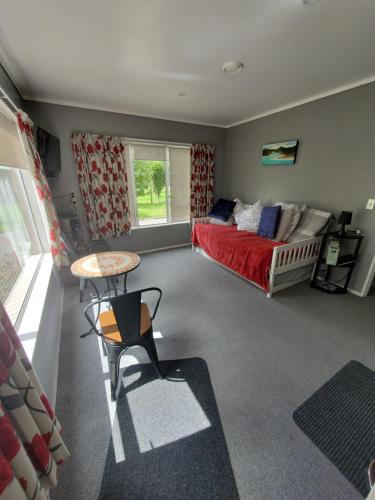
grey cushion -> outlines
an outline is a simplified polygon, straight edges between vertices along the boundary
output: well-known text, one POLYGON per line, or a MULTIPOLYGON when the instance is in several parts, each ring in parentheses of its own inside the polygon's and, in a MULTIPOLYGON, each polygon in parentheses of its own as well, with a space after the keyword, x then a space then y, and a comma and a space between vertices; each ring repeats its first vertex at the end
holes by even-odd
POLYGON ((325 227, 329 222, 330 216, 331 218, 331 213, 310 208, 307 208, 304 212, 301 219, 300 223, 297 228, 292 235, 287 241, 292 242, 296 242, 305 239, 313 237, 319 234, 325 227))
POLYGON ((280 241, 286 241, 286 239, 285 234, 286 236, 288 230, 292 223, 292 220, 295 214, 295 213, 294 209, 290 208, 285 208, 283 209, 282 209, 279 223, 276 234, 274 240, 275 241, 279 242, 280 241))
POLYGON ((305 205, 300 205, 293 203, 276 202, 274 205, 281 205, 283 209, 292 209, 294 213, 289 225, 285 232, 283 237, 283 241, 288 241, 294 231, 298 225, 301 219, 303 213, 307 207, 306 203, 305 205))

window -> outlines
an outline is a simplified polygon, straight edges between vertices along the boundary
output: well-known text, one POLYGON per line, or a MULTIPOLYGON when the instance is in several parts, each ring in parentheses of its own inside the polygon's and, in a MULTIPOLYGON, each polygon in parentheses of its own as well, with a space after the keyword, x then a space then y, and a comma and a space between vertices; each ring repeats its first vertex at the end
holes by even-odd
POLYGON ((128 162, 131 180, 133 187, 130 191, 132 210, 132 226, 134 227, 190 221, 190 148, 186 146, 138 143, 129 143, 128 148, 128 162))
POLYGON ((48 249, 45 230, 42 222, 36 223, 36 219, 42 220, 31 175, 25 169, 27 162, 22 151, 15 124, 12 120, 0 113, 0 142, 1 146, 0 161, 0 300, 4 305, 11 320, 15 324, 27 296, 40 262, 43 251, 48 249))
MULTIPOLYGON (((32 216, 21 173, 17 168, 0 167, 0 296, 0 300, 4 305, 12 321, 16 321, 29 287, 32 281, 42 253, 42 246, 32 216)), ((25 171, 24 176, 29 175, 25 171)))

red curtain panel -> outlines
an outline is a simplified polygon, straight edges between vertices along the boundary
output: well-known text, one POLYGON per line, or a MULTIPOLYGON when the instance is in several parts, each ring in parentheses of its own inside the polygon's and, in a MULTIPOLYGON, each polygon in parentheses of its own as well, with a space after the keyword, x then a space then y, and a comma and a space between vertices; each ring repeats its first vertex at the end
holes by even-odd
POLYGON ((51 489, 56 486, 56 465, 64 462, 69 454, 60 434, 60 425, 46 397, 36 374, 31 365, 3 306, 0 301, 0 499, 30 499, 47 500, 51 489))
POLYGON ((69 264, 69 260, 63 243, 61 237, 60 227, 51 194, 46 177, 44 173, 41 161, 34 138, 33 130, 34 126, 33 123, 27 114, 19 110, 17 114, 18 131, 25 154, 28 159, 30 171, 37 189, 38 195, 42 210, 45 216, 46 223, 49 230, 49 239, 51 251, 54 263, 58 269, 69 264))
POLYGON ((90 238, 95 240, 112 236, 116 237, 129 233, 131 228, 128 189, 128 180, 125 156, 125 147, 121 138, 101 135, 92 135, 84 133, 73 133, 71 137, 73 153, 76 165, 78 178, 87 225, 90 238))
POLYGON ((207 216, 213 205, 214 174, 215 160, 215 145, 193 144, 190 150, 191 176, 191 218, 207 216))

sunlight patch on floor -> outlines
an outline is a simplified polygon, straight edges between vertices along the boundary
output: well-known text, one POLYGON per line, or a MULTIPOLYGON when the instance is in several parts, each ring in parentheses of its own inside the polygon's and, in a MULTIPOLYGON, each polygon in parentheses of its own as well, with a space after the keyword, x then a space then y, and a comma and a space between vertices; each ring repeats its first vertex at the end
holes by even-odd
POLYGON ((182 379, 176 380, 162 380, 156 379, 128 393, 127 397, 140 452, 143 453, 172 443, 188 437, 210 427, 210 423, 190 387, 188 383, 182 379), (168 383, 176 385, 172 391, 167 388, 168 383), (155 406, 155 400, 161 403, 155 406), (137 418, 137 415, 142 415, 142 419, 137 418), (152 395, 152 399, 148 396, 152 395))
MULTIPOLYGON (((118 420, 116 411, 117 401, 111 402, 111 394, 109 374, 108 358, 104 355, 101 338, 97 337, 101 365, 103 374, 105 377, 104 381, 106 397, 112 432, 114 451, 116 462, 117 463, 124 461, 126 457, 122 439, 122 432, 118 420)), ((130 366, 139 364, 138 358, 130 354, 126 354, 121 357, 120 364, 120 378, 123 369, 130 366)), ((141 376, 140 372, 132 375, 132 381, 141 376)), ((163 338, 162 332, 155 332, 159 335, 155 338, 163 338)))
MULTIPOLYGON (((200 405, 186 381, 182 378, 175 378, 161 380, 155 379, 122 395, 127 398, 140 453, 172 443, 206 429, 211 425, 200 405), (167 384, 175 384, 172 391, 167 389, 167 384), (155 405, 155 400, 160 401, 160 405, 155 405), (147 395, 152 394, 152 399, 147 395), (142 420, 138 416, 142 414, 142 420)), ((101 337, 97 337, 101 365, 104 378, 105 390, 112 432, 114 451, 116 463, 126 460, 126 451, 123 444, 123 436, 127 429, 121 429, 117 415, 117 401, 112 402, 110 386, 108 359, 104 354, 101 337)), ((132 373, 123 378, 122 373, 125 368, 139 364, 138 359, 129 352, 121 357, 120 366, 121 383, 126 387, 135 382, 141 377, 141 372, 132 373)), ((163 339, 163 333, 154 331, 154 338, 163 339)))
MULTIPOLYGON (((103 375, 107 377, 104 380, 106 397, 110 420, 111 426, 115 458, 117 463, 124 461, 126 458, 125 452, 122 440, 121 429, 118 420, 116 411, 117 401, 111 401, 111 392, 109 374, 108 358, 104 355, 102 345, 102 339, 97 337, 103 375)), ((134 365, 138 364, 138 360, 133 356, 129 354, 122 356, 120 363, 120 370, 128 366, 134 365)))

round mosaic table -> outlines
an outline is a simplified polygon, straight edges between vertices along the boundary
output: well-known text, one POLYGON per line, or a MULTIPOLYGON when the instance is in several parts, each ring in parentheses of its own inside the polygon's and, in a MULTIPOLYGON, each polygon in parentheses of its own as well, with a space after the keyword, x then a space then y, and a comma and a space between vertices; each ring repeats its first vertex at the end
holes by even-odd
POLYGON ((72 274, 78 277, 87 279, 119 276, 119 275, 127 273, 135 269, 140 264, 140 256, 134 253, 123 251, 111 251, 109 252, 104 252, 96 253, 80 258, 71 265, 71 270, 72 274))
MULTIPOLYGON (((82 302, 86 282, 90 282, 95 292, 98 300, 107 294, 110 298, 112 292, 116 297, 119 291, 126 293, 127 291, 126 285, 128 273, 132 271, 138 267, 140 263, 140 256, 134 253, 123 251, 111 251, 109 252, 100 252, 91 254, 83 257, 75 261, 71 266, 71 270, 72 274, 80 279, 80 302, 82 302), (107 288, 100 293, 93 280, 98 278, 105 278, 107 283, 107 288), (123 289, 118 288, 118 277, 124 274, 124 282, 123 289)), ((91 331, 86 334, 81 335, 81 337, 86 336, 91 331)))
POLYGON ((113 289, 116 295, 118 290, 117 285, 117 277, 124 274, 124 291, 126 294, 126 284, 127 274, 138 267, 140 263, 140 256, 134 253, 123 251, 111 251, 109 252, 100 252, 85 256, 74 262, 71 266, 71 271, 73 275, 78 277, 82 280, 89 280, 91 281, 96 278, 106 278, 109 292, 111 289, 110 284, 111 280, 114 284, 113 289))

